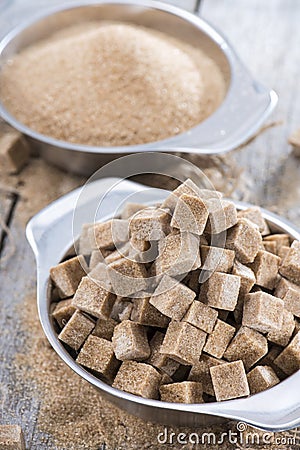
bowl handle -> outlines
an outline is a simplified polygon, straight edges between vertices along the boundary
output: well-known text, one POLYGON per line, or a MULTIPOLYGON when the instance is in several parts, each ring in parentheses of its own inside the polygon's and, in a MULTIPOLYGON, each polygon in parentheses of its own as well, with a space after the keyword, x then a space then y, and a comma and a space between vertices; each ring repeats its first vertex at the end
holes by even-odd
POLYGON ((267 431, 277 432, 295 428, 300 426, 300 391, 299 387, 300 381, 300 370, 293 375, 272 388, 268 390, 244 399, 237 401, 230 401, 212 405, 212 410, 214 410, 214 415, 219 409, 219 415, 242 422, 267 431))

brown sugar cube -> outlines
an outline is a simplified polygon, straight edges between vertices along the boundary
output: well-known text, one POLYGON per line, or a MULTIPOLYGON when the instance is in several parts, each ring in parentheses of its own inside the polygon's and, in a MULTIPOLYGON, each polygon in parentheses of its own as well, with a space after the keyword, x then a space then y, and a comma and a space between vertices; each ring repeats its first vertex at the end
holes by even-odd
POLYGON ((142 326, 129 320, 124 320, 119 324, 115 327, 114 332, 112 339, 113 346, 115 354, 118 359, 122 361, 129 360, 142 360, 147 359, 150 355, 150 349, 147 337, 146 329, 142 326))
POLYGON ((210 189, 200 188, 199 187, 199 192, 198 194, 201 199, 207 201, 207 200, 216 199, 222 199, 223 195, 223 193, 219 191, 210 189))
POLYGON ((0 425, 0 446, 1 450, 25 450, 25 443, 23 433, 21 427, 17 425, 0 425))
POLYGON ((124 207, 121 213, 121 219, 128 219, 141 210, 145 209, 147 207, 143 204, 142 204, 131 202, 127 202, 124 207))
POLYGON ((67 260, 50 269, 50 274, 51 278, 61 293, 65 297, 70 297, 74 295, 82 278, 87 274, 88 270, 84 257, 80 255, 67 260))
POLYGON ((104 256, 102 251, 100 250, 92 250, 90 258, 89 267, 90 270, 94 269, 101 261, 102 264, 104 260, 104 256))
POLYGON ((234 263, 235 253, 231 250, 206 245, 202 245, 200 248, 202 265, 202 270, 206 270, 220 272, 231 272, 234 263))
POLYGON ((280 233, 282 234, 272 234, 264 238, 264 242, 276 243, 276 253, 278 256, 278 253, 282 246, 286 246, 289 247, 290 245, 290 238, 288 234, 280 233))
POLYGON ((294 241, 291 246, 291 247, 286 256, 283 260, 280 267, 279 271, 281 275, 298 285, 300 285, 300 241, 294 241))
POLYGON ((131 246, 130 250, 129 255, 134 252, 134 249, 137 252, 143 252, 148 251, 151 245, 149 241, 141 240, 134 237, 131 237, 130 242, 131 246))
POLYGON ((279 367, 282 371, 288 375, 291 375, 300 369, 300 332, 298 332, 287 347, 280 353, 274 361, 274 364, 279 367))
POLYGON ((220 365, 225 363, 225 361, 220 360, 210 356, 202 354, 199 361, 195 364, 192 367, 187 380, 192 381, 201 382, 203 388, 203 392, 211 396, 215 396, 210 373, 210 368, 215 366, 220 365))
POLYGON ((250 264, 250 267, 253 271, 256 277, 256 284, 267 289, 272 290, 274 289, 276 284, 279 266, 281 261, 279 257, 266 251, 262 251, 260 250, 255 257, 254 262, 250 264))
POLYGON ((174 321, 169 324, 160 352, 165 355, 184 365, 191 365, 198 361, 201 355, 203 347, 205 343, 207 335, 206 333, 191 325, 186 322, 176 322, 174 321))
POLYGON ((197 235, 202 235, 206 226, 208 218, 208 211, 205 204, 200 197, 192 195, 186 194, 182 194, 179 198, 176 205, 171 222, 171 226, 179 229, 183 232, 189 232, 193 233, 197 235))
POLYGON ((145 361, 150 364, 162 372, 172 376, 176 371, 179 367, 180 364, 176 361, 160 353, 160 352, 165 335, 157 330, 150 342, 150 346, 151 352, 150 357, 145 361))
POLYGON ((72 298, 70 299, 60 301, 56 306, 52 314, 53 318, 57 321, 58 325, 62 328, 64 327, 75 311, 76 309, 72 304, 72 298))
POLYGON ((284 304, 282 300, 264 292, 256 292, 245 295, 242 324, 245 326, 249 327, 262 333, 274 332, 282 327, 284 304))
POLYGON ((158 399, 159 393, 159 388, 162 376, 155 368, 148 364, 135 362, 136 361, 124 361, 122 364, 114 380, 113 387, 132 394, 145 398, 158 399))
POLYGON ((80 235, 78 245, 78 250, 79 254, 84 255, 86 256, 91 254, 92 252, 92 248, 90 243, 89 234, 89 229, 95 225, 93 224, 87 223, 89 224, 83 224, 80 235))
POLYGON ((283 259, 284 259, 288 252, 290 248, 291 247, 287 246, 284 245, 279 248, 277 253, 280 258, 283 259))
POLYGON ((118 322, 122 321, 123 320, 129 320, 131 316, 133 305, 130 299, 125 298, 121 297, 117 297, 113 305, 111 312, 111 318, 118 322))
POLYGON ((81 281, 79 286, 74 296, 72 303, 76 308, 80 310, 98 318, 105 318, 109 317, 114 301, 114 296, 93 280, 89 277, 84 277, 81 281))
POLYGON ((145 297, 133 299, 133 306, 131 314, 131 320, 140 324, 143 325, 161 328, 166 328, 171 320, 159 311, 158 309, 150 304, 150 297, 145 297))
POLYGON ((214 328, 213 332, 209 335, 206 343, 203 349, 203 351, 214 357, 219 359, 223 357, 224 353, 235 333, 236 329, 232 326, 218 319, 214 328))
POLYGON ((119 260, 125 257, 129 256, 130 247, 130 243, 128 242, 126 243, 121 245, 115 250, 105 257, 105 262, 107 265, 119 260))
POLYGON ((116 246, 124 242, 128 241, 129 237, 129 224, 127 220, 117 219, 108 220, 110 221, 95 224, 90 228, 88 232, 90 243, 92 249, 112 249, 116 246))
POLYGON ((175 234, 170 234, 160 241, 158 247, 159 255, 155 262, 156 275, 165 273, 170 276, 176 276, 182 274, 187 273, 200 267, 201 265, 199 243, 199 237, 196 236, 190 233, 179 233, 175 234))
POLYGON ((118 322, 111 318, 109 318, 103 319, 101 318, 97 320, 96 325, 92 333, 92 335, 96 336, 100 338, 105 339, 110 341, 112 338, 114 331, 114 329, 118 323, 118 322))
POLYGON ((170 231, 170 214, 164 209, 157 208, 153 207, 149 207, 138 212, 130 218, 130 231, 131 235, 136 239, 144 241, 159 240, 166 234, 170 231))
POLYGON ((235 257, 235 253, 231 250, 205 245, 202 245, 200 249, 201 252, 202 270, 214 271, 219 272, 223 272, 227 273, 231 271, 233 267, 235 257))
POLYGON ((94 335, 90 335, 87 339, 82 348, 76 360, 77 363, 95 372, 110 382, 112 382, 115 376, 120 365, 120 362, 116 358, 114 354, 113 346, 111 342, 107 340, 94 335))
POLYGON ((219 198, 215 198, 210 200, 206 201, 206 205, 209 211, 209 219, 207 223, 206 231, 211 234, 217 234, 229 229, 234 226, 237 222, 237 213, 236 208, 233 202, 225 200, 219 198))
POLYGON ((249 220, 255 224, 258 228, 261 234, 264 236, 270 233, 269 227, 268 227, 267 223, 263 217, 261 210, 259 207, 254 206, 238 212, 238 218, 245 218, 249 220))
POLYGON ((189 323, 194 326, 208 333, 212 332, 218 317, 218 311, 206 305, 199 301, 193 301, 193 302, 188 310, 182 320, 189 323))
POLYGON ((268 344, 267 340, 263 335, 256 331, 252 329, 245 327, 241 327, 237 333, 232 340, 224 354, 224 358, 231 362, 238 360, 242 360, 247 371, 262 358, 268 353, 268 344))
POLYGON ((200 300, 212 307, 229 311, 234 311, 238 299, 241 281, 239 276, 218 272, 214 272, 207 281, 203 283, 200 292, 200 300))
POLYGON ((257 226, 248 220, 243 218, 238 220, 237 224, 233 228, 228 231, 227 235, 226 244, 226 248, 230 249, 235 251, 236 257, 241 263, 245 264, 253 262, 258 252, 261 248, 262 242, 262 238, 257 226))
POLYGON ((83 314, 79 311, 76 311, 72 316, 58 336, 58 340, 59 339, 70 347, 77 351, 83 344, 92 331, 94 329, 95 325, 94 321, 83 314))
POLYGON ((111 290, 111 285, 109 279, 108 280, 107 266, 105 262, 100 262, 88 273, 88 278, 93 282, 104 289, 104 290, 109 291, 111 290))
POLYGON ((183 382, 175 383, 160 386, 160 390, 159 388, 161 401, 175 403, 184 403, 186 404, 203 403, 203 395, 202 385, 200 382, 188 381, 183 382))
POLYGON ((158 286, 153 294, 150 299, 150 304, 158 310, 162 314, 174 320, 180 321, 183 317, 196 296, 195 292, 190 289, 186 286, 176 280, 165 275, 162 279, 158 286))
POLYGON ((213 190, 199 188, 192 180, 188 179, 178 186, 166 199, 162 204, 162 208, 168 208, 172 213, 176 206, 178 199, 181 195, 186 194, 194 196, 199 196, 203 200, 209 200, 215 198, 221 198, 223 193, 213 190))
POLYGON ((278 330, 273 331, 268 333, 267 335, 267 339, 273 343, 279 345, 283 347, 287 346, 293 334, 295 327, 295 321, 294 317, 292 313, 285 309, 284 308, 283 315, 283 320, 281 328, 278 330))
POLYGON ((167 208, 172 212, 173 212, 176 206, 179 197, 184 194, 187 194, 195 196, 199 196, 200 194, 200 189, 192 180, 188 179, 183 183, 181 184, 172 192, 170 194, 161 205, 162 208, 167 208))
MULTIPOLYGON (((107 265, 119 260, 120 259, 124 258, 124 255, 122 255, 119 251, 120 250, 115 250, 109 254, 105 259, 105 264, 107 265)), ((125 256, 129 256, 127 255, 125 255, 125 256)))
POLYGON ((234 263, 233 268, 231 273, 234 275, 239 276, 241 280, 240 291, 240 296, 243 296, 250 292, 256 281, 256 279, 253 271, 248 267, 236 260, 234 263))
POLYGON ((128 259, 123 258, 116 261, 108 265, 108 274, 111 284, 116 295, 123 297, 127 297, 133 293, 145 290, 147 286, 147 273, 146 269, 144 265, 128 259))
POLYGON ((274 294, 277 297, 283 299, 285 308, 292 313, 295 317, 300 317, 300 287, 284 278, 282 278, 276 287, 274 294))
POLYGON ((29 160, 30 154, 30 148, 24 136, 19 132, 10 127, 5 125, 5 128, 2 124, 0 131, 0 165, 7 173, 11 173, 15 174, 20 172, 22 168, 26 165, 29 160))
POLYGON ((250 392, 252 395, 266 390, 274 386, 280 382, 280 380, 272 368, 268 366, 257 366, 249 372, 247 376, 248 381, 250 389, 250 392))
POLYGON ((271 254, 277 255, 277 243, 274 241, 263 241, 263 246, 265 251, 268 252, 273 253, 271 254))
POLYGON ((243 363, 241 360, 233 362, 227 363, 220 365, 211 367, 210 371, 215 394, 217 401, 221 401, 233 399, 247 396, 250 394, 249 387, 245 370, 243 363))

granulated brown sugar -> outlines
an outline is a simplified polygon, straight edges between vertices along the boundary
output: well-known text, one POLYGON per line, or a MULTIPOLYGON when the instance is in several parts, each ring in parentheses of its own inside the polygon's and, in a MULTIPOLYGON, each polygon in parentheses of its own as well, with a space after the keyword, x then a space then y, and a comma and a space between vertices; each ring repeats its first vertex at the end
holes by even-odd
POLYGON ((18 120, 34 130, 57 139, 88 145, 110 146, 139 144, 163 139, 186 131, 206 118, 219 106, 225 95, 225 82, 218 65, 202 51, 160 32, 132 25, 104 22, 96 22, 70 28, 24 50, 4 67, 0 84, 0 94, 7 108, 18 120))

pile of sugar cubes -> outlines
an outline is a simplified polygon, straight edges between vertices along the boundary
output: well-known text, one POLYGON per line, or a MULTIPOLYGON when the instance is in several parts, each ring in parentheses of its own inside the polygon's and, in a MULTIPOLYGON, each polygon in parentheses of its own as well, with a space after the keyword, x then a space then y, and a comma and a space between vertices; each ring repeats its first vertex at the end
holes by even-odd
POLYGON ((258 207, 237 211, 233 202, 223 199, 219 192, 198 188, 191 180, 187 180, 171 193, 162 204, 151 207, 128 202, 120 216, 103 223, 84 225, 77 255, 51 268, 52 292, 52 314, 57 326, 59 340, 64 344, 76 362, 113 387, 141 397, 181 403, 199 403, 234 399, 258 393, 273 386, 300 369, 300 242, 291 240, 287 234, 272 234, 258 207))

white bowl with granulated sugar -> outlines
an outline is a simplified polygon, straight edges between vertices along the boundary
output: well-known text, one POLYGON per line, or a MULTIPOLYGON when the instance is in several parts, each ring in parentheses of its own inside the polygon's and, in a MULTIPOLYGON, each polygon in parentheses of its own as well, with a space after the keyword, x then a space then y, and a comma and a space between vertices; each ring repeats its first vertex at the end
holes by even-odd
POLYGON ((85 4, 79 3, 53 8, 10 32, 0 43, 0 115, 10 124, 25 134, 47 160, 63 168, 82 174, 88 174, 121 154, 155 150, 187 153, 214 154, 228 151, 238 146, 254 134, 276 105, 277 95, 254 81, 223 37, 199 17, 178 8, 158 2, 131 0, 85 4))

